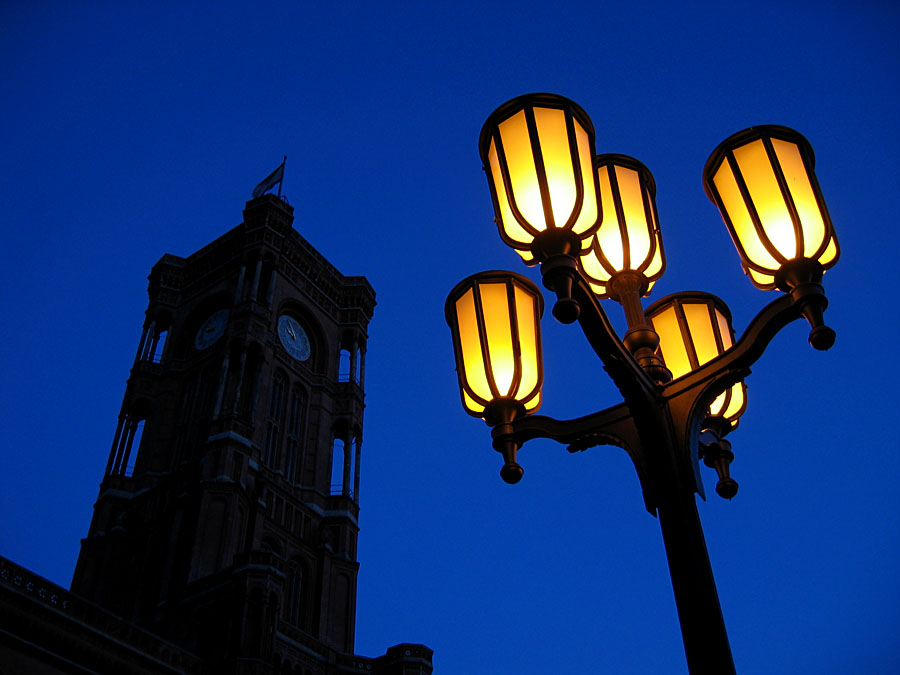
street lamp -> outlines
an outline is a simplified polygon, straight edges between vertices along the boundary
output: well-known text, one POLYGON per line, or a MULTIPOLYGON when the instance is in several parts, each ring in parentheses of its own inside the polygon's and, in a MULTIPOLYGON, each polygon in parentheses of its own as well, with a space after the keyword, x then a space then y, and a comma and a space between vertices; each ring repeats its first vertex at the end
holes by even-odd
POLYGON ((533 414, 540 405, 542 374, 539 323, 543 305, 538 288, 518 274, 491 270, 468 278, 452 290, 444 311, 452 332, 463 407, 490 425, 493 446, 505 458, 501 477, 510 484, 523 477, 516 453, 530 438, 550 438, 567 445, 570 453, 603 444, 624 448, 636 466, 647 511, 659 517, 690 673, 734 673, 734 666, 693 493, 705 496, 699 470, 700 459, 718 471, 717 493, 730 499, 738 489, 730 475, 731 445, 724 437, 735 428, 746 406, 744 379, 776 334, 795 319, 806 318, 811 327, 809 344, 822 351, 834 343, 834 332, 824 324, 825 297, 821 275, 838 260, 839 248, 815 174, 811 145, 796 131, 776 126, 753 127, 727 138, 712 154, 704 170, 705 191, 719 209, 753 284, 764 290, 778 289, 785 293, 762 309, 736 341, 727 305, 713 295, 695 291, 672 294, 643 310, 641 302, 666 269, 652 175, 642 163, 623 155, 594 155, 594 129, 585 111, 566 98, 550 94, 531 94, 513 99, 496 110, 485 123, 479 143, 501 237, 530 265, 540 265, 543 284, 556 295, 552 314, 564 324, 577 322, 625 400, 620 404, 580 418, 563 420, 533 414), (620 339, 599 302, 604 297, 622 304, 628 328, 620 339))

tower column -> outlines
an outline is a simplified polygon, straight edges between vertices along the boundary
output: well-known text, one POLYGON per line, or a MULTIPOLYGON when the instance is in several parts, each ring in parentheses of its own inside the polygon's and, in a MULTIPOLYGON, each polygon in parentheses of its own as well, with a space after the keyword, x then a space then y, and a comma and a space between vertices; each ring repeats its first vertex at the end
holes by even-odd
POLYGON ((155 321, 151 320, 149 324, 145 325, 143 330, 139 348, 137 353, 136 360, 146 360, 149 346, 155 331, 155 321))
POLYGON ((343 461, 342 487, 341 496, 349 496, 350 491, 351 469, 352 445, 351 437, 349 434, 342 439, 344 452, 343 461))
POLYGON ((354 336, 351 344, 350 353, 350 373, 349 378, 351 382, 356 382, 358 350, 358 339, 354 336))
POLYGON ((130 432, 130 426, 131 422, 129 414, 125 413, 124 418, 124 424, 120 426, 121 431, 117 439, 118 443, 111 471, 111 475, 120 474, 123 463, 123 456, 126 450, 127 445, 130 432))
POLYGON ((154 328, 151 340, 149 340, 149 345, 147 351, 147 355, 146 359, 152 361, 156 353, 156 352, 160 338, 160 332, 156 328, 154 323, 154 328))
POLYGON ((353 490, 353 495, 354 499, 358 504, 359 500, 360 470, 360 464, 362 440, 361 436, 356 438, 355 446, 355 459, 354 466, 355 470, 353 482, 354 487, 353 490))
POLYGON ((124 413, 120 413, 117 426, 112 445, 108 462, 106 469, 104 478, 109 477, 113 468, 118 452, 117 453, 120 443, 120 437, 122 433, 122 430, 125 419, 124 413))
POLYGON ((137 424, 131 415, 129 415, 123 436, 123 445, 124 451, 120 452, 121 458, 115 471, 116 473, 124 475, 126 473, 132 447, 136 431, 137 424))
POLYGON ((167 335, 166 340, 164 344, 162 353, 160 357, 160 362, 166 362, 167 358, 170 348, 172 342, 171 337, 171 322, 167 328, 167 335))
POLYGON ((360 388, 364 390, 365 372, 365 364, 366 350, 364 342, 360 347, 360 361, 359 384, 360 388))
POLYGON ((137 351, 135 357, 135 362, 141 360, 143 351, 144 351, 145 347, 146 340, 150 329, 150 324, 145 324, 143 328, 142 333, 137 351))
POLYGON ((151 345, 155 345, 156 331, 156 321, 152 320, 149 326, 147 337, 144 342, 144 349, 141 358, 143 360, 147 360, 152 353, 152 349, 151 345))

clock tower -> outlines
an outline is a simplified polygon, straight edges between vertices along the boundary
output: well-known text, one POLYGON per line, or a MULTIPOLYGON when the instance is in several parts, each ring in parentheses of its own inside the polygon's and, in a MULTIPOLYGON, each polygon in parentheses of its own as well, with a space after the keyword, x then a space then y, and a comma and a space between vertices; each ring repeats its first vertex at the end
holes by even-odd
POLYGON ((431 650, 419 645, 399 645, 375 660, 354 655, 357 573, 357 545, 367 329, 375 304, 375 292, 364 277, 345 277, 292 228, 293 207, 271 193, 247 202, 242 223, 187 258, 165 254, 149 275, 149 305, 87 537, 83 540, 71 591, 201 657, 214 672, 322 674, 344 672, 431 673, 431 650))

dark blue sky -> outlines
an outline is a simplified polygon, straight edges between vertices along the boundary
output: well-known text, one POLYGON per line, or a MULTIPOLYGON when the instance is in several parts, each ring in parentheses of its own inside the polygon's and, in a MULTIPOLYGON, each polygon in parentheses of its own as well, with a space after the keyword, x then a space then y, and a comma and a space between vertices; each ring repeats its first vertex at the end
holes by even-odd
MULTIPOLYGON (((818 175, 842 246, 842 260, 824 278, 838 344, 826 354, 812 350, 799 323, 780 333, 749 379, 749 407, 733 440, 740 493, 730 504, 713 495, 699 506, 737 666, 741 673, 884 673, 900 670, 896 636, 900 614, 896 349, 897 225, 900 12, 893 2, 622 3, 126 2, 11 2, 0 7, 0 203, 3 327, 0 453, 5 480, 0 497, 0 553, 67 587, 102 473, 146 307, 146 274, 163 253, 187 255, 237 224, 253 186, 288 156, 284 191, 296 211, 295 227, 345 274, 366 274, 379 295, 368 351, 366 428, 363 448, 357 652, 373 656, 401 640, 431 645, 438 673, 678 673, 686 670, 658 522, 645 512, 634 468, 621 450, 600 447, 573 457, 551 442, 531 442, 519 453, 526 477, 515 487, 501 482, 487 427, 466 415, 459 404, 443 299, 457 281, 482 269, 507 268, 536 277, 498 237, 476 145, 482 122, 497 105, 523 92, 550 91, 569 96, 588 110, 597 131, 597 151, 634 155, 654 172, 668 269, 649 300, 686 288, 712 291, 730 304, 738 333, 774 294, 757 291, 743 275, 721 218, 702 192, 701 171, 710 152, 725 136, 754 124, 780 124, 799 129, 815 147, 818 175)), ((618 396, 576 327, 557 325, 548 314, 543 322, 546 364, 543 414, 572 418, 618 402, 618 396)), ((621 310, 614 304, 606 309, 621 327, 621 310)))

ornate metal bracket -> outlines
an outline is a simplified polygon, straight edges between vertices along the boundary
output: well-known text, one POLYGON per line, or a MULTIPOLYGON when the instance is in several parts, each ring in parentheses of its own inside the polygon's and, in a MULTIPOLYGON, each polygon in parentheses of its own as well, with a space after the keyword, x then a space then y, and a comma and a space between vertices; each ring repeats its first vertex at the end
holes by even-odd
POLYGON ((668 482, 662 474, 675 470, 699 494, 705 498, 699 467, 700 431, 709 405, 720 393, 750 374, 750 367, 760 358, 775 335, 794 320, 808 316, 810 307, 820 308, 827 304, 821 284, 806 284, 775 300, 760 311, 734 345, 724 353, 687 375, 664 385, 658 384, 648 375, 616 333, 603 309, 587 283, 577 271, 571 270, 571 300, 578 304, 577 319, 586 337, 624 398, 624 402, 597 413, 570 420, 558 420, 545 416, 522 416, 492 429, 494 447, 519 447, 532 438, 549 438, 567 445, 571 453, 599 445, 611 445, 624 449, 632 460, 642 485, 645 505, 650 513, 656 514, 660 491, 668 482), (659 450, 668 445, 676 450, 675 467, 659 450))

